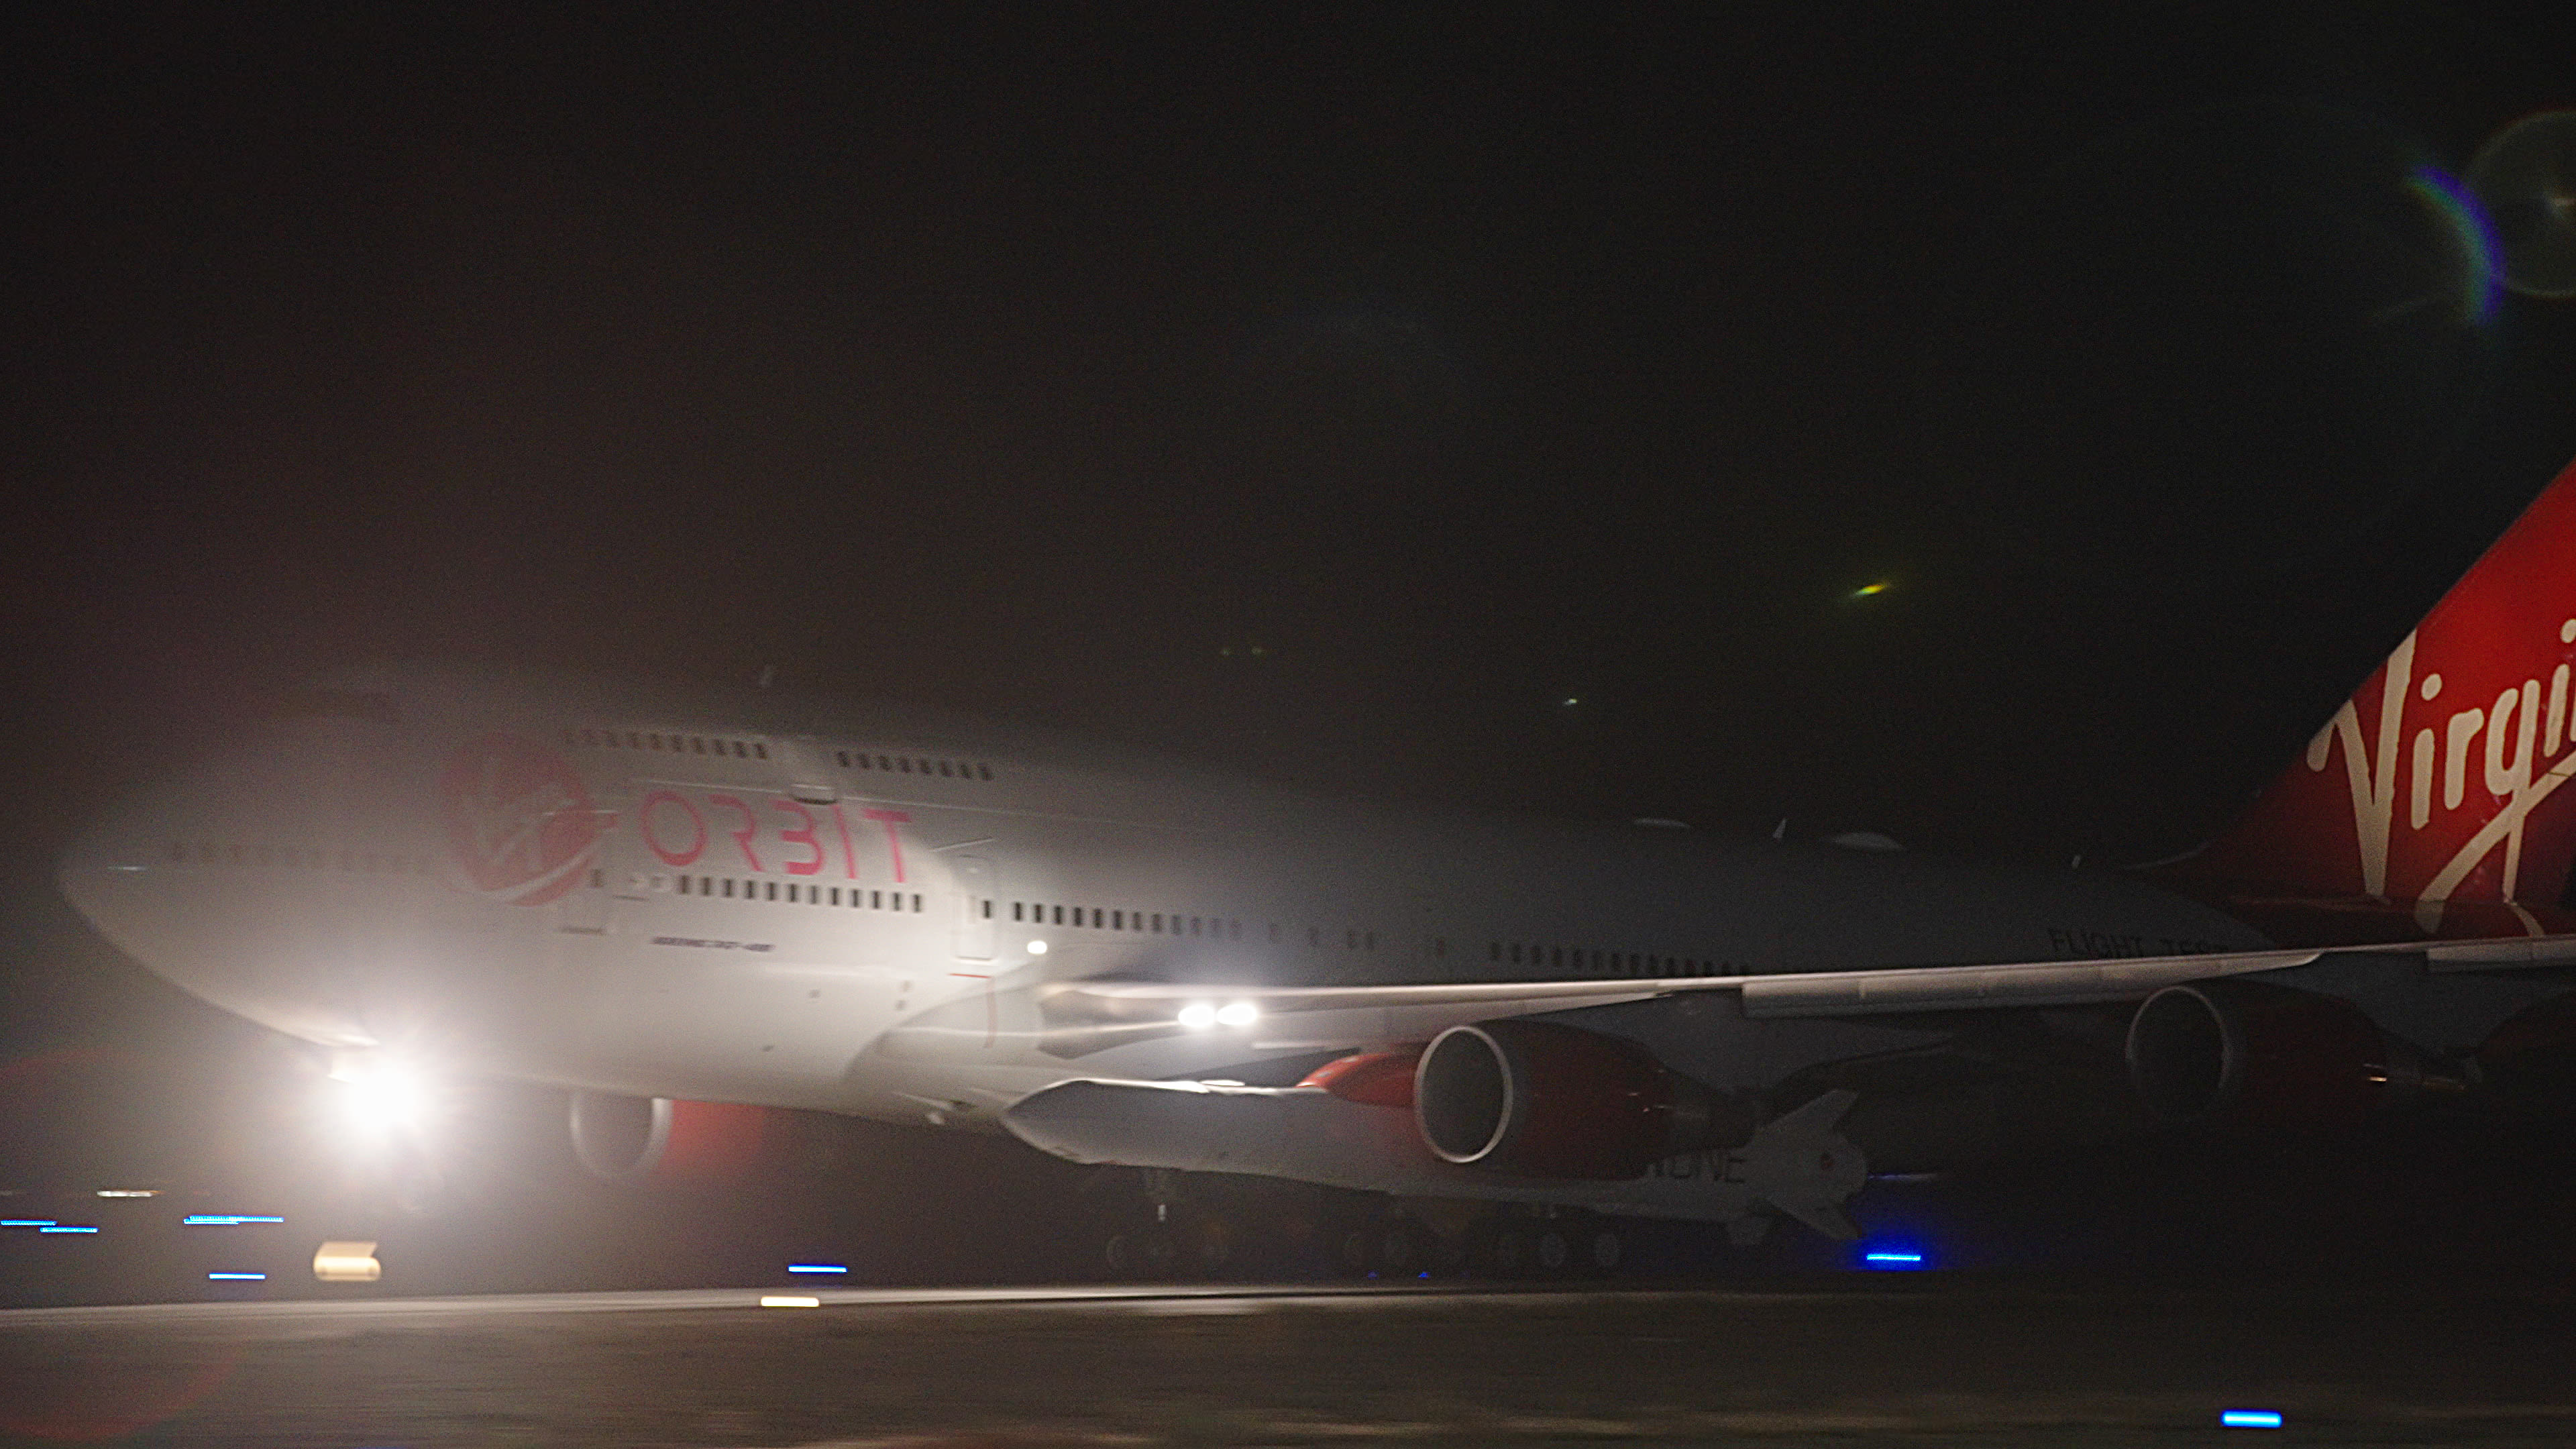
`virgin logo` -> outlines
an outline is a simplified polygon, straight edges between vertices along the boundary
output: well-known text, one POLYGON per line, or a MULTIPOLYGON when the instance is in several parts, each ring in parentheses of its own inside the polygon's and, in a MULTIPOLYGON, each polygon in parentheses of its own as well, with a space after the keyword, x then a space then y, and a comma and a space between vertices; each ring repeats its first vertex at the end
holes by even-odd
POLYGON ((473 891, 521 906, 548 903, 572 889, 596 856, 607 827, 606 818, 595 809, 577 772, 562 757, 523 737, 495 733, 475 740, 456 751, 440 780, 440 804, 449 848, 473 891))

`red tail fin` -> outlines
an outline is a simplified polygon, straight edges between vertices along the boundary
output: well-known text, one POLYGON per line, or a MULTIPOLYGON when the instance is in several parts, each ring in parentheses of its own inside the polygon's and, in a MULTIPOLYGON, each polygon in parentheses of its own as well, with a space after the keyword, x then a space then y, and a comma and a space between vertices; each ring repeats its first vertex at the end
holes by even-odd
POLYGON ((2576 790, 2560 791, 2576 772, 2576 700, 2571 700, 2570 663, 2576 660, 2576 464, 2555 480, 2368 679, 2236 827, 2189 867, 2191 876, 2229 882, 2239 893, 2296 898, 2309 907, 2397 915, 2425 934, 2454 936, 2576 929, 2576 918, 2559 906, 2576 859, 2576 790))

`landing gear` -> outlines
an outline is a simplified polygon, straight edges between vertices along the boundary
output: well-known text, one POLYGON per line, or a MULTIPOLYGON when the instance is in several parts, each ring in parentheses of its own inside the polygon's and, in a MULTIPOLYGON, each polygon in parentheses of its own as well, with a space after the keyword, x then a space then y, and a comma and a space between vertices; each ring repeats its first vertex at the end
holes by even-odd
POLYGON ((1595 1278, 1613 1276, 1628 1259, 1628 1238, 1622 1226, 1583 1212, 1534 1217, 1506 1210, 1491 1215, 1471 1227, 1466 1244, 1471 1270, 1481 1276, 1511 1280, 1538 1278, 1595 1278))
POLYGON ((1277 1272, 1299 1239, 1313 1237, 1312 1214, 1293 1210, 1304 1193, 1244 1185, 1248 1180, 1195 1177, 1160 1170, 1103 1180, 1098 1190, 1107 1200, 1091 1236, 1090 1271, 1116 1281, 1224 1280, 1277 1272))

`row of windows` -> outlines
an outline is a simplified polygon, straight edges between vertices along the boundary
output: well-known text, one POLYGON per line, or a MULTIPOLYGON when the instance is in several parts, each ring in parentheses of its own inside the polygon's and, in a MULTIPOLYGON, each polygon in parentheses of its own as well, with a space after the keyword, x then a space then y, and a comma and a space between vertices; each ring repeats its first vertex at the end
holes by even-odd
POLYGON ((1489 962, 1538 965, 1579 975, 1681 977, 1726 974, 1726 964, 1699 959, 1518 942, 1489 942, 1489 962))
POLYGON ((169 842, 166 857, 173 863, 227 864, 237 866, 322 870, 335 868, 345 872, 431 875, 432 867, 429 860, 399 855, 345 850, 333 852, 267 844, 169 842))
POLYGON ((760 742, 628 730, 623 732, 611 729, 567 728, 563 733, 564 742, 571 747, 617 748, 745 759, 769 759, 765 744, 760 742))
POLYGON ((836 758, 843 768, 865 771, 935 774, 939 777, 991 781, 994 777, 988 764, 880 754, 872 756, 864 751, 836 750, 836 758))
MULTIPOLYGON (((923 896, 918 893, 823 886, 791 882, 743 880, 737 878, 682 874, 671 878, 670 888, 677 894, 851 908, 920 913, 925 909, 923 896)), ((662 877, 656 877, 655 888, 662 889, 662 877)))
MULTIPOLYGON (((1168 913, 1045 903, 1013 902, 1012 921, 1028 924, 1051 924, 1140 933, 1242 940, 1241 921, 1168 913)), ((1272 927, 1272 939, 1277 940, 1277 927, 1272 927)))
MULTIPOLYGON (((431 876, 434 867, 425 859, 393 854, 347 850, 332 852, 269 844, 200 842, 168 842, 170 862, 431 876)), ((654 888, 686 895, 916 913, 927 909, 921 893, 686 874, 653 878, 654 888)), ((1727 973, 1730 964, 1699 959, 1534 943, 1489 941, 1489 962, 1536 966, 1579 975, 1684 977, 1727 973)), ((1055 903, 1013 902, 1013 922, 1241 941, 1244 929, 1241 920, 1055 903)), ((1354 928, 1344 930, 1344 950, 1376 951, 1377 933, 1354 928)), ((1324 927, 1309 926, 1307 945, 1314 950, 1325 947, 1324 927)), ((1446 958, 1446 938, 1429 941, 1430 955, 1446 958)), ((1282 928, 1273 922, 1266 933, 1273 943, 1282 940, 1282 928)), ((602 887, 602 873, 591 872, 591 886, 602 887)), ((983 901, 983 914, 993 916, 993 902, 983 901)))

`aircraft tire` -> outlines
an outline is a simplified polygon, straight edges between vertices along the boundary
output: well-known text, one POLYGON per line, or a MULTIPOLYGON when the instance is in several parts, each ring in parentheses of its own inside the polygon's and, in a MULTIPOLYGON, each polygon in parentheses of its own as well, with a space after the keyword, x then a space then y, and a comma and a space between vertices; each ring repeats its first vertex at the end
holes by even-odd
POLYGON ((1553 1277, 1565 1274, 1575 1262, 1575 1246, 1571 1235, 1562 1227, 1551 1225, 1539 1231, 1533 1242, 1532 1260, 1539 1275, 1553 1277))
POLYGON ((1618 1228, 1605 1224, 1594 1224, 1579 1234, 1581 1253, 1579 1266, 1585 1276, 1603 1278, 1616 1276, 1626 1256, 1626 1238, 1618 1228))

